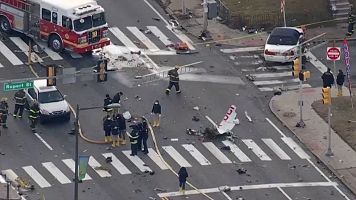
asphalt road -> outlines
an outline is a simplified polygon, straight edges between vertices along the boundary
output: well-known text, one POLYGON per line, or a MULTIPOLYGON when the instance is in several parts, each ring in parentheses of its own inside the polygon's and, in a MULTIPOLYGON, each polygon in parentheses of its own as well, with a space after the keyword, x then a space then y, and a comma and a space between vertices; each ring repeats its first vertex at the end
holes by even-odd
MULTIPOLYGON (((276 200, 309 198, 314 199, 345 199, 340 192, 345 193, 352 199, 356 198, 319 163, 315 159, 274 117, 268 109, 269 99, 273 92, 264 92, 253 82, 248 81, 244 76, 249 73, 260 73, 256 71, 243 71, 252 67, 251 61, 259 60, 254 53, 236 54, 239 60, 238 64, 227 55, 220 52, 220 47, 206 48, 198 46, 199 54, 192 55, 158 56, 149 57, 159 65, 172 66, 176 64, 181 65, 199 61, 204 62, 195 66, 198 70, 194 73, 181 76, 182 94, 176 95, 174 89, 169 97, 163 93, 169 82, 161 80, 148 84, 142 84, 133 78, 138 73, 146 73, 147 69, 134 68, 110 74, 108 82, 82 81, 64 85, 58 82, 58 87, 73 107, 78 104, 82 107, 94 107, 102 105, 105 94, 113 95, 119 91, 124 92, 123 111, 128 111, 134 115, 150 117, 151 106, 156 99, 160 100, 163 109, 162 126, 156 130, 154 134, 157 141, 158 149, 154 147, 151 136, 149 143, 150 147, 161 152, 165 161, 177 172, 181 165, 188 165, 189 182, 213 199, 235 199, 239 197, 246 199, 270 199, 276 200), (199 131, 211 126, 205 115, 219 123, 231 104, 237 105, 237 111, 241 124, 232 129, 236 136, 235 145, 225 141, 224 137, 208 140, 198 136, 191 136, 184 133, 188 127, 199 131), (220 150, 224 156, 214 156, 213 147, 219 149, 225 145, 230 145, 234 151, 220 150), (217 187, 228 185, 232 191, 223 193, 217 187), (175 160, 172 155, 177 155, 172 149, 176 150, 183 158, 175 160), (247 170, 245 174, 238 174, 237 169, 247 170), (245 110, 253 121, 249 122, 245 116, 245 110), (192 121, 192 116, 197 116, 201 121, 192 121), (194 110, 195 105, 199 107, 199 111, 194 110)), ((37 199, 43 194, 48 200, 73 199, 73 173, 65 163, 74 158, 74 136, 69 134, 73 128, 73 117, 71 123, 59 122, 40 125, 37 136, 30 132, 27 118, 19 120, 9 116, 9 129, 1 132, 0 141, 0 165, 1 170, 11 169, 19 176, 25 178, 35 185, 35 191, 25 193, 32 199, 37 199), (70 183, 62 184, 42 165, 46 162, 51 162, 69 179, 70 183), (34 180, 35 175, 25 172, 26 166, 33 166, 51 186, 43 187, 34 180), (44 140, 50 147, 46 146, 44 140)), ((91 167, 87 170, 91 180, 84 180, 80 185, 80 199, 146 199, 166 196, 172 199, 186 199, 178 194, 178 178, 168 169, 162 169, 159 161, 140 153, 138 157, 148 166, 135 166, 136 162, 126 155, 129 145, 113 149, 108 145, 92 144, 80 139, 80 155, 91 155, 98 163, 109 170, 110 177, 103 177, 103 171, 97 172, 91 167), (108 155, 120 160, 127 170, 113 163, 106 163, 104 157, 108 155), (148 167, 156 173, 151 175, 140 170, 148 167)), ((166 28, 165 21, 151 19, 158 16, 145 1, 114 1, 104 0, 99 2, 106 9, 108 21, 111 27, 118 27, 132 41, 140 40, 129 32, 128 26, 143 28, 147 26, 155 26, 173 41, 179 41, 178 36, 166 28)), ((101 121, 104 114, 100 108, 80 112, 80 120, 81 128, 85 136, 93 140, 102 141, 104 136, 101 121)), ((4 67, 0 68, 0 80, 33 76, 25 65, 13 66, 4 56, 0 55, 0 61, 4 67)), ((64 59, 58 62, 64 67, 88 68, 94 63, 92 58, 85 56, 81 59, 72 59, 67 55, 62 55, 64 59)), ((187 185, 187 196, 192 199, 209 199, 187 185)), ((158 38, 148 34, 149 39, 161 49, 165 48, 158 38)), ((44 68, 35 64, 34 69, 40 75, 44 75, 44 68)), ((319 77, 319 73, 311 64, 306 67, 319 77)), ((0 96, 12 98, 13 94, 1 92, 0 96)), ((114 44, 125 44, 111 35, 114 44)), ((154 2, 150 3, 164 16, 163 12, 154 2)), ((317 78, 311 80, 311 86, 317 85, 317 78)), ((21 55, 20 59, 25 62, 27 56, 21 55)), ((17 49, 9 43, 9 49, 17 49)), ((14 104, 10 103, 10 112, 14 104)), ((157 71, 162 68, 153 68, 157 71)))

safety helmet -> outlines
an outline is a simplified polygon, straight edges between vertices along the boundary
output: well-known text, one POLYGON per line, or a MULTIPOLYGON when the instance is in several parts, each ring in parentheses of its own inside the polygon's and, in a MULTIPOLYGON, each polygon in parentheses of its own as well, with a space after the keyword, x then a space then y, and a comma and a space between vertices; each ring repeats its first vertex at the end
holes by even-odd
POLYGON ((6 97, 2 97, 0 101, 2 102, 6 102, 7 100, 7 98, 6 97))

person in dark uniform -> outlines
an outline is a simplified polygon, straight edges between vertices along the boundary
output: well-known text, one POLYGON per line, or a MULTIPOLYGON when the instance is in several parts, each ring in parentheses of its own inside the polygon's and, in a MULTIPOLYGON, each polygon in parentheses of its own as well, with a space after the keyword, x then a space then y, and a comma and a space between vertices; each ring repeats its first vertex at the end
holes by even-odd
POLYGON ((116 115, 113 119, 112 124, 112 128, 111 132, 112 136, 112 147, 120 146, 119 133, 119 126, 118 121, 116 115))
POLYGON ((184 196, 185 192, 185 186, 188 175, 188 173, 185 167, 181 167, 178 173, 179 185, 179 190, 184 196))
POLYGON ((131 152, 130 156, 136 156, 137 154, 137 150, 138 150, 137 146, 138 142, 138 138, 139 126, 136 124, 132 125, 130 125, 130 128, 133 130, 129 133, 127 133, 129 137, 131 145, 131 152))
POLYGON ((111 115, 106 115, 108 116, 104 117, 103 122, 103 128, 105 135, 104 141, 107 142, 112 142, 111 135, 111 133, 113 122, 110 116, 111 115))
POLYGON ((168 71, 168 75, 170 80, 169 81, 169 85, 167 89, 166 88, 166 93, 168 96, 170 92, 172 87, 175 86, 176 92, 177 94, 181 93, 181 91, 179 85, 179 76, 178 71, 179 67, 177 66, 175 66, 175 68, 168 71))
POLYGON ((328 68, 326 73, 325 71, 321 77, 323 81, 323 86, 324 88, 328 87, 332 88, 331 87, 334 83, 334 77, 332 73, 331 74, 331 70, 332 69, 328 68))
POLYGON ((5 129, 9 128, 7 127, 7 123, 8 107, 7 98, 3 97, 5 98, 1 98, 0 103, 0 126, 1 126, 5 129))
POLYGON ((147 141, 148 137, 149 130, 148 129, 148 125, 146 119, 142 117, 142 121, 139 125, 139 129, 138 136, 139 134, 138 141, 137 149, 140 150, 146 154, 148 153, 147 141), (142 148, 143 145, 143 150, 142 148))
MULTIPOLYGON (((115 94, 112 100, 112 104, 120 104, 121 100, 121 96, 124 94, 121 92, 119 92, 115 94)), ((113 116, 116 116, 119 112, 119 107, 114 107, 113 110, 113 116)))
POLYGON ((154 115, 153 120, 153 127, 158 127, 160 126, 161 110, 161 106, 158 100, 156 100, 153 105, 152 109, 151 114, 154 115))
POLYGON ((107 112, 106 113, 106 115, 110 115, 112 111, 112 108, 109 108, 108 105, 112 104, 112 99, 109 94, 106 94, 106 98, 104 100, 103 111, 107 112))
POLYGON ((40 111, 39 104, 36 102, 34 102, 32 106, 31 106, 29 111, 30 113, 29 115, 30 123, 31 130, 34 134, 36 131, 36 126, 38 122, 38 120, 40 116, 40 111))
POLYGON ((353 8, 351 7, 348 18, 347 21, 348 19, 348 33, 347 31, 346 36, 351 36, 354 32, 354 26, 356 19, 356 18, 352 13, 353 8))
POLYGON ((119 113, 116 117, 117 123, 118 123, 119 133, 119 143, 123 145, 126 145, 126 120, 123 116, 123 115, 119 113))
POLYGON ((336 80, 338 91, 337 96, 343 96, 342 88, 345 80, 345 76, 342 70, 340 69, 339 68, 339 72, 337 76, 336 80))
POLYGON ((23 89, 20 89, 22 90, 18 90, 15 94, 14 96, 15 102, 15 107, 13 115, 13 117, 17 118, 16 117, 22 118, 24 107, 27 100, 26 97, 26 95, 23 89))

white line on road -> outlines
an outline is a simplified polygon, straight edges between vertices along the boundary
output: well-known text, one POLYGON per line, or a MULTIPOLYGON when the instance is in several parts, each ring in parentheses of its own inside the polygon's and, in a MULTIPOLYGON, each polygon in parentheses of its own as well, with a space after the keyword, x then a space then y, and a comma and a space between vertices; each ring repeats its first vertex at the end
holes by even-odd
POLYGON ((309 61, 322 73, 323 73, 327 71, 327 67, 319 60, 309 51, 305 54, 305 55, 310 58, 309 61))
POLYGON ((102 155, 106 158, 111 157, 112 161, 111 163, 114 167, 116 169, 122 174, 131 174, 131 172, 117 157, 112 153, 103 153, 102 155))
POLYGON ((131 51, 139 51, 140 49, 125 35, 119 28, 115 27, 112 27, 108 29, 113 33, 113 35, 117 38, 131 51))
POLYGON ((89 161, 88 163, 91 168, 92 168, 97 172, 99 176, 103 178, 104 177, 111 177, 111 174, 107 171, 105 169, 101 169, 102 167, 98 161, 97 162, 93 156, 90 156, 89 161))
POLYGON ((202 74, 204 75, 198 74, 191 74, 185 73, 187 74, 181 74, 179 78, 181 79, 179 80, 186 81, 202 82, 217 83, 224 84, 245 85, 244 81, 240 78, 235 76, 228 76, 218 75, 214 75, 202 74))
POLYGON ((52 162, 44 162, 46 163, 42 163, 43 167, 47 169, 61 184, 66 184, 71 183, 70 179, 65 176, 52 162))
MULTIPOLYGON (((274 87, 259 87, 258 89, 263 92, 268 92, 275 91, 280 88, 287 91, 292 90, 296 90, 300 88, 299 84, 295 84, 297 85, 283 85, 283 88, 282 86, 278 86, 273 88, 274 87)), ((305 88, 311 88, 312 86, 308 84, 302 84, 302 87, 305 88)))
POLYGON ((127 27, 127 29, 137 37, 150 51, 159 51, 160 49, 148 38, 136 27, 127 27))
POLYGON ((288 137, 284 137, 280 138, 297 154, 301 159, 310 159, 310 156, 295 142, 292 138, 288 137))
POLYGON ((233 200, 226 192, 222 191, 220 192, 229 200, 233 200))
POLYGON ((253 140, 249 139, 244 139, 242 140, 246 145, 250 150, 251 150, 262 160, 267 161, 271 161, 272 159, 257 145, 253 140))
POLYGON ((173 148, 175 147, 169 146, 162 146, 162 147, 176 162, 182 167, 192 167, 184 157, 175 149, 173 148))
POLYGON ((289 200, 293 200, 281 187, 277 187, 278 190, 289 200))
POLYGON ((281 72, 279 73, 266 73, 250 74, 250 75, 254 76, 256 78, 267 78, 282 77, 292 77, 292 73, 290 72, 281 72))
MULTIPOLYGON (((15 42, 15 45, 19 47, 22 52, 28 56, 29 47, 21 38, 17 37, 10 37, 10 39, 14 44, 15 42)), ((42 63, 43 61, 37 54, 32 52, 31 57, 32 62, 37 62, 42 63)))
POLYGON ((200 163, 198 164, 205 165, 211 165, 211 163, 207 160, 205 156, 200 153, 192 144, 182 144, 183 148, 184 148, 200 163))
POLYGON ((242 162, 251 162, 251 160, 242 152, 239 147, 230 141, 226 140, 224 141, 222 141, 224 145, 229 146, 231 150, 232 153, 242 162))
POLYGON ((12 63, 10 64, 17 65, 21 65, 25 64, 10 50, 1 40, 0 43, 0 51, 4 56, 5 57, 12 63))
POLYGON ((47 148, 52 151, 54 149, 41 137, 38 133, 34 133, 34 134, 47 148))
POLYGON ((285 160, 291 160, 291 159, 276 143, 270 138, 262 138, 262 141, 277 155, 280 159, 285 160))
POLYGON ((0 68, 4 68, 4 67, 0 62, 0 68))
MULTIPOLYGON (((65 159, 61 161, 68 167, 69 169, 70 167, 70 169, 74 174, 75 172, 75 161, 72 159, 65 159)), ((91 180, 92 178, 87 174, 86 174, 83 180, 91 180)), ((78 167, 79 169, 79 166, 78 167)))
POLYGON ((151 148, 148 148, 149 153, 147 154, 151 159, 152 160, 163 170, 167 170, 168 168, 167 166, 162 160, 156 152, 157 151, 153 151, 155 150, 151 148))
POLYGON ((212 142, 204 142, 203 144, 206 148, 207 149, 222 163, 232 163, 228 158, 228 157, 223 154, 212 142))
POLYGON ((11 169, 6 169, 8 170, 3 170, 2 169, 1 174, 6 175, 6 178, 12 182, 16 182, 16 180, 18 177, 18 175, 11 169))
MULTIPOLYGON (((273 188, 277 189, 278 187, 283 188, 287 188, 308 187, 330 187, 339 185, 335 182, 298 182, 294 183, 274 183, 270 184, 250 185, 230 186, 231 191, 249 190, 262 189, 273 189, 273 188)), ((216 193, 220 192, 220 190, 217 186, 216 188, 211 188, 195 190, 186 190, 185 195, 193 195, 203 193, 207 193, 205 194, 212 193, 216 193)), ((180 193, 182 192, 176 191, 178 192, 174 192, 160 193, 157 195, 160 197, 166 197, 183 196, 184 194, 180 193)))
POLYGON ((159 38, 162 43, 167 46, 168 45, 172 44, 172 43, 166 35, 162 32, 155 26, 147 26, 148 29, 158 38, 159 38))
POLYGON ((142 172, 150 172, 152 171, 137 155, 135 156, 130 156, 131 152, 130 150, 126 150, 121 152, 142 172))
POLYGON ((53 51, 53 50, 46 46, 41 43, 37 43, 38 46, 45 52, 46 52, 49 57, 53 60, 63 60, 63 57, 62 57, 57 53, 53 51))
POLYGON ((29 176, 42 188, 51 187, 51 184, 47 182, 47 181, 34 167, 30 166, 26 166, 22 167, 29 176))
POLYGON ((264 118, 268 121, 266 122, 270 122, 268 123, 273 126, 277 131, 277 132, 281 134, 282 137, 286 137, 286 136, 272 121, 268 118, 264 118))
POLYGON ((299 82, 299 79, 291 79, 289 80, 276 80, 260 81, 253 81, 253 84, 258 85, 256 86, 262 85, 266 85, 281 84, 292 83, 299 82))
POLYGON ((223 53, 229 54, 227 53, 235 53, 248 52, 263 51, 264 49, 264 47, 262 46, 258 47, 243 47, 239 48, 227 49, 221 49, 219 50, 223 53))

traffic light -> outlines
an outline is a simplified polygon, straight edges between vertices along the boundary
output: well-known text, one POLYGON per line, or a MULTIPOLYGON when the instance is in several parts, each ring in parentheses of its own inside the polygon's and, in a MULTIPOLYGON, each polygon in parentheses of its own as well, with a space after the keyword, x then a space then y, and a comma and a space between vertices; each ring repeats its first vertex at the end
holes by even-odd
POLYGON ((97 62, 97 70, 96 70, 98 74, 97 75, 97 82, 103 82, 107 81, 107 61, 106 59, 102 59, 97 62))
POLYGON ((323 100, 323 104, 327 105, 331 105, 331 88, 329 87, 325 87, 327 88, 322 88, 322 94, 323 100))
POLYGON ((355 16, 351 14, 350 14, 348 18, 348 31, 346 35, 349 36, 351 36, 354 32, 355 16))
POLYGON ((56 78, 52 78, 50 77, 55 77, 57 72, 56 70, 57 70, 56 66, 54 65, 48 65, 47 68, 47 86, 56 86, 56 78))
POLYGON ((297 77, 298 77, 301 70, 301 63, 299 58, 296 58, 293 62, 293 68, 292 66, 293 73, 292 71, 292 76, 296 78, 297 77))
POLYGON ((303 74, 303 81, 305 81, 310 78, 310 71, 304 71, 303 74))

